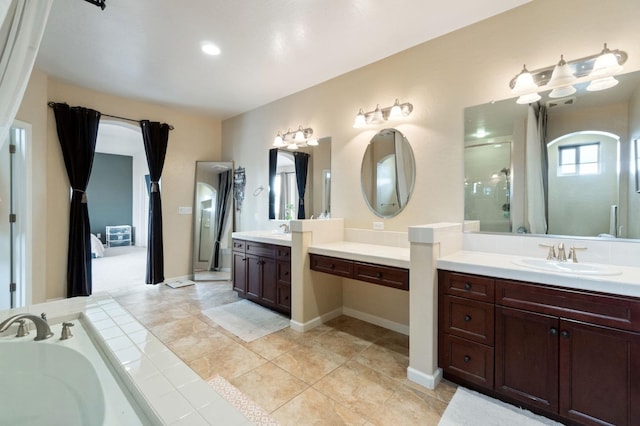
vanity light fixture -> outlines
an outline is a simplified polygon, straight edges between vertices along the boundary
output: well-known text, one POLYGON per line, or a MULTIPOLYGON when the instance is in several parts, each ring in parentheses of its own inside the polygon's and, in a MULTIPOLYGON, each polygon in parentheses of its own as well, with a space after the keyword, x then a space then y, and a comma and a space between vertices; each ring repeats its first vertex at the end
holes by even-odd
POLYGON ((514 95, 519 96, 517 103, 524 104, 534 102, 540 99, 539 92, 551 89, 549 96, 554 99, 571 95, 576 91, 574 85, 578 83, 590 82, 587 91, 603 90, 616 85, 617 81, 613 76, 621 72, 628 57, 626 51, 616 50, 610 50, 605 43, 602 51, 596 54, 566 62, 562 54, 559 61, 556 65, 535 70, 530 73, 524 66, 522 71, 510 81, 510 86, 514 95))
POLYGON ((410 115, 413 110, 413 105, 407 102, 401 104, 398 99, 396 99, 394 105, 384 108, 380 108, 378 104, 374 110, 365 113, 362 108, 361 108, 356 116, 353 127, 356 128, 363 128, 369 125, 381 124, 388 120, 401 119, 410 115))
POLYGON ((283 134, 283 133, 279 131, 274 139, 272 146, 278 148, 285 147, 290 150, 298 150, 300 147, 313 146, 319 145, 317 139, 312 138, 313 132, 312 128, 304 128, 301 124, 295 131, 289 130, 283 134))

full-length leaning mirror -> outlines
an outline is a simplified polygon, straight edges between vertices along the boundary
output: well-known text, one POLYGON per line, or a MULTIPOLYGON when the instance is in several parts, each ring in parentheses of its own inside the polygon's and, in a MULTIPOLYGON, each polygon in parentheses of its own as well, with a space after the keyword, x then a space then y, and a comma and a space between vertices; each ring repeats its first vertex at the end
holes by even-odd
POLYGON ((269 219, 284 220, 329 217, 331 209, 330 201, 331 197, 331 137, 326 137, 318 140, 318 145, 302 147, 294 151, 283 148, 279 149, 274 148, 269 151, 269 219))
POLYGON ((364 197, 371 211, 378 216, 384 218, 390 218, 400 213, 406 206, 411 196, 415 180, 415 162, 413 152, 407 138, 399 131, 395 129, 383 129, 372 138, 368 145, 363 158, 361 170, 361 186, 364 197))
POLYGON ((635 152, 633 142, 640 134, 640 71, 617 76, 618 85, 603 91, 588 92, 585 87, 588 83, 578 84, 576 93, 567 98, 551 99, 542 92, 542 100, 532 106, 515 104, 516 98, 465 108, 465 220, 479 220, 481 231, 563 235, 584 237, 640 239, 640 195, 636 191, 635 152))
POLYGON ((233 162, 219 162, 197 161, 196 165, 195 182, 195 193, 193 211, 194 224, 193 231, 193 271, 194 281, 207 280, 229 280, 231 267, 231 234, 233 230, 233 162))

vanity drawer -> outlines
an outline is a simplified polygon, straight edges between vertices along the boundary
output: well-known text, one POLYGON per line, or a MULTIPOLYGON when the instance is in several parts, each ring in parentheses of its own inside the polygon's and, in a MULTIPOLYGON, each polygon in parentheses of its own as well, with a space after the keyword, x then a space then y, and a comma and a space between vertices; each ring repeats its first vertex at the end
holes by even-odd
POLYGON ((440 358, 439 363, 445 373, 445 378, 449 375, 454 376, 462 380, 481 386, 485 388, 492 389, 494 384, 494 350, 490 347, 458 337, 447 334, 441 334, 440 343, 440 358))
POLYGON ((232 246, 233 251, 237 251, 244 252, 245 250, 245 241, 243 240, 233 239, 232 246))
POLYGON ((494 284, 495 280, 492 278, 472 275, 448 271, 439 270, 438 274, 439 284, 439 292, 466 298, 490 303, 494 303, 494 284))
POLYGON ((274 247, 276 246, 270 244, 250 241, 246 241, 245 244, 247 254, 252 254, 260 256, 264 256, 274 258, 274 247))
POLYGON ((275 246, 276 254, 276 258, 279 260, 290 260, 291 258, 291 248, 287 246, 275 246))
POLYGON ((448 333, 490 346, 494 345, 494 305, 449 295, 442 295, 440 298, 440 330, 445 333, 448 333))
POLYGON ((340 259, 332 257, 313 254, 310 254, 311 269, 317 271, 331 274, 349 278, 353 278, 353 262, 351 261, 340 259))
POLYGON ((640 331, 640 299, 622 296, 609 295, 578 290, 559 288, 506 280, 496 280, 496 304, 511 307, 597 324, 632 331, 640 331))
POLYGON ((405 290, 409 290, 409 272, 407 269, 370 264, 353 261, 353 278, 359 280, 381 285, 405 290))
POLYGON ((277 280, 278 284, 283 284, 290 285, 291 281, 291 263, 283 260, 277 260, 277 280))

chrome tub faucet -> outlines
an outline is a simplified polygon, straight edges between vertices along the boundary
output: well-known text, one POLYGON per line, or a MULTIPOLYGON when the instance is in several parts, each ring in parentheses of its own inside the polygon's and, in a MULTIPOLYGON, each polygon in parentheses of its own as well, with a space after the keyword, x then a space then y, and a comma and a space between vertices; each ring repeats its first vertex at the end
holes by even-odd
MULTIPOLYGON (((36 328, 36 336, 34 340, 38 341, 40 340, 44 340, 53 336, 53 334, 45 318, 36 316, 32 314, 22 313, 13 316, 7 319, 0 323, 0 333, 6 331, 14 322, 18 322, 26 319, 30 320, 35 324, 36 328)), ((29 333, 23 331, 21 334, 20 330, 17 336, 23 336, 29 333)))
POLYGON ((282 224, 278 227, 283 228, 283 233, 287 234, 290 233, 290 226, 287 224, 282 224))

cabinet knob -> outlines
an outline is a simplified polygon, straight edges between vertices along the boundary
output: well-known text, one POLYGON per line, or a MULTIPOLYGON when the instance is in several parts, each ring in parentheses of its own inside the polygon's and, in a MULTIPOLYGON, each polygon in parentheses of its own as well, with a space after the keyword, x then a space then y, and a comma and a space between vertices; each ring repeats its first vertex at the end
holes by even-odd
POLYGON ((562 338, 565 338, 566 339, 570 337, 570 333, 566 330, 563 330, 560 334, 562 338))
POLYGON ((556 336, 558 334, 558 330, 554 327, 553 326, 550 330, 550 334, 553 336, 556 336))
POLYGON ((464 317, 464 321, 467 322, 471 321, 471 319, 472 319, 470 315, 465 315, 464 317))
POLYGON ((330 264, 330 269, 335 269, 335 265, 334 264, 330 264))
POLYGON ((465 283, 464 285, 464 289, 467 290, 471 290, 472 286, 470 283, 465 283))
POLYGON ((381 272, 377 272, 375 275, 376 278, 380 278, 382 277, 382 273, 381 272))
POLYGON ((465 355, 463 359, 464 362, 466 363, 470 362, 471 358, 469 357, 471 356, 465 355))

